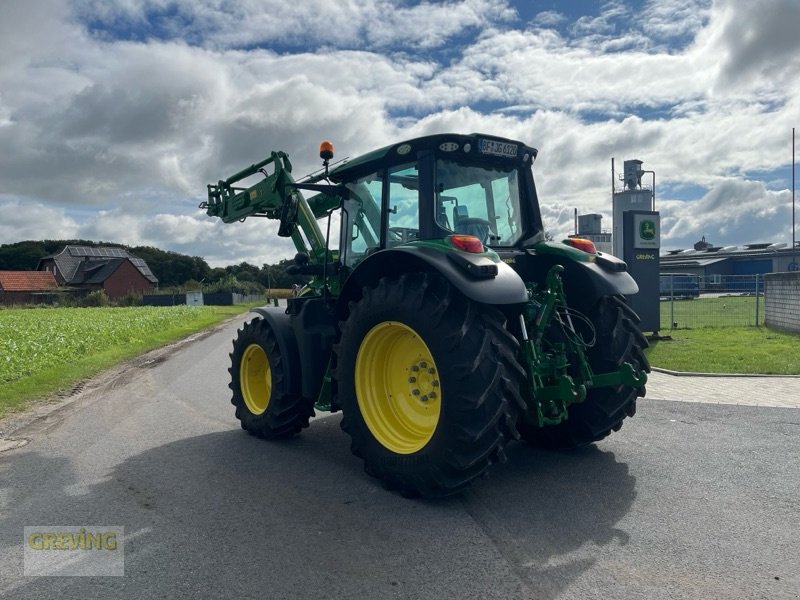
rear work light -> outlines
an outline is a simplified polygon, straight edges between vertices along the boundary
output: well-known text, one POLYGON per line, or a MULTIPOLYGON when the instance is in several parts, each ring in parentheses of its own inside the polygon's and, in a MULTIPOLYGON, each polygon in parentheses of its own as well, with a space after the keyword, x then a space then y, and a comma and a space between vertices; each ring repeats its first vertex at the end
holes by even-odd
POLYGON ((484 248, 480 239, 471 235, 455 234, 449 236, 448 239, 453 246, 463 251, 473 253, 484 253, 484 248))
POLYGON ((576 237, 564 239, 564 243, 573 247, 577 249, 581 250, 590 254, 596 254, 597 252, 596 248, 592 240, 584 238, 576 237))

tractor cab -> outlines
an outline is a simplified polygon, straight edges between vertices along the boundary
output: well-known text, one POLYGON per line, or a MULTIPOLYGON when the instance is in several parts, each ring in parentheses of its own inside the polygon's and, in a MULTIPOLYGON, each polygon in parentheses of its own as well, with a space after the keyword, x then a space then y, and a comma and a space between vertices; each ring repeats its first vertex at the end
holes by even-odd
POLYGON ((500 249, 519 247, 543 239, 543 229, 531 169, 537 151, 518 142, 480 135, 443 134, 414 139, 380 149, 333 169, 329 175, 330 180, 345 187, 348 192, 342 206, 340 261, 344 267, 353 268, 369 255, 379 251, 409 244, 422 245, 429 241, 447 239, 453 236, 468 236, 473 247, 500 249))

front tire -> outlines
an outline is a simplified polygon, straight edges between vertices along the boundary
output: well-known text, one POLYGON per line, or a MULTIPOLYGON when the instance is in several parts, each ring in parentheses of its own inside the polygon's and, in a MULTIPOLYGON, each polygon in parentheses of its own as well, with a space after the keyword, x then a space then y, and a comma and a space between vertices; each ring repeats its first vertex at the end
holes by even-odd
MULTIPOLYGON (((595 388, 589 388, 586 399, 582 402, 571 405, 568 409, 568 419, 560 424, 539 429, 520 424, 520 433, 525 441, 538 447, 557 449, 567 449, 585 446, 602 439, 621 428, 624 420, 635 415, 637 398, 645 395, 645 388, 620 385, 595 388)), ((588 314, 596 333, 595 345, 588 349, 587 358, 594 373, 615 372, 624 362, 628 362, 637 370, 650 371, 650 365, 644 353, 648 343, 638 326, 639 318, 621 297, 602 297, 588 314)))
POLYGON ((342 427, 351 437, 351 451, 364 460, 365 471, 381 480, 389 488, 409 496, 442 496, 460 491, 485 472, 493 462, 505 460, 503 449, 508 441, 518 437, 515 425, 521 398, 519 389, 524 373, 516 360, 517 342, 504 328, 504 319, 500 311, 468 301, 439 276, 413 272, 395 279, 384 277, 372 288, 364 288, 362 299, 350 305, 350 316, 341 325, 341 342, 334 347, 336 355, 335 379, 343 414, 342 427))
POLYGON ((274 332, 265 319, 255 318, 239 330, 234 344, 229 372, 231 376, 230 388, 233 394, 231 401, 236 408, 235 414, 243 429, 260 438, 269 439, 290 437, 309 425, 309 418, 315 414, 312 402, 302 398, 298 391, 289 388, 290 361, 294 358, 282 353, 274 332))

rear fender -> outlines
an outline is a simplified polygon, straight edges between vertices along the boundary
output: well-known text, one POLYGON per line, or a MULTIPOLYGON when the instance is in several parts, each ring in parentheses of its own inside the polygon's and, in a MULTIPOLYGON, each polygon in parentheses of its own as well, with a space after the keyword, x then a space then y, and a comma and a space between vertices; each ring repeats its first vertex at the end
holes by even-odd
POLYGON ((454 251, 443 251, 423 246, 406 246, 389 249, 374 253, 359 263, 344 285, 337 307, 337 313, 340 319, 346 318, 348 312, 347 303, 361 297, 363 287, 370 285, 383 276, 397 276, 407 272, 429 272, 438 273, 445 278, 466 297, 475 302, 492 305, 505 305, 522 304, 528 301, 528 294, 523 280, 509 265, 485 255, 454 251))
POLYGON ((598 298, 605 296, 630 295, 637 293, 639 289, 635 281, 626 270, 625 263, 612 255, 598 254, 591 260, 578 260, 566 255, 547 254, 528 251, 508 259, 523 280, 534 282, 541 286, 545 285, 545 278, 552 265, 559 264, 564 267, 562 279, 567 300, 570 305, 588 307, 594 304, 598 298))

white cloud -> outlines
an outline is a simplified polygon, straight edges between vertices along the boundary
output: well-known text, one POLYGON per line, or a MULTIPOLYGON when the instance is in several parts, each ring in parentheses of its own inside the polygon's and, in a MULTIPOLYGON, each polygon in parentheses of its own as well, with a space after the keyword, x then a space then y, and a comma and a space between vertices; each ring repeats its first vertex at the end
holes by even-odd
POLYGON ((693 37, 702 27, 706 25, 711 11, 711 0, 650 0, 641 13, 632 15, 633 19, 642 19, 644 28, 648 35, 660 40, 668 38, 693 37))
POLYGON ((572 209, 610 214, 610 159, 640 158, 657 173, 666 244, 678 244, 718 226, 715 198, 724 197, 728 225, 719 235, 775 239, 786 236, 786 191, 775 190, 773 170, 789 164, 789 133, 800 112, 800 39, 790 30, 800 19, 796 0, 747 3, 730 1, 651 0, 638 14, 622 1, 603 4, 599 14, 567 22, 566 15, 549 10, 535 15, 528 30, 505 0, 389 3, 385 0, 308 1, 294 5, 269 0, 183 3, 165 0, 81 1, 72 3, 39 1, 0 3, 0 177, 5 215, 26 210, 35 220, 15 216, 0 223, 0 243, 47 237, 89 237, 134 245, 143 243, 206 257, 211 262, 272 262, 295 253, 289 241, 277 238, 275 222, 254 220, 230 226, 208 218, 195 208, 205 195, 205 187, 280 148, 290 152, 297 176, 318 168, 317 145, 322 138, 335 141, 338 158, 351 157, 402 138, 444 131, 482 131, 520 139, 541 149, 534 171, 549 229, 558 235, 572 231, 572 209), (705 190, 694 201, 669 196, 690 185, 705 190), (282 44, 278 49, 253 47, 270 41, 282 44), (120 31, 129 31, 128 40, 113 39, 120 31), (756 172, 765 174, 763 183, 751 179, 756 172), (102 26, 90 32, 85 23, 102 26))
POLYGON ((326 0, 306 0, 300 3, 288 3, 282 0, 242 0, 230 3, 221 3, 215 0, 198 0, 190 3, 165 0, 133 0, 111 3, 100 0, 81 0, 77 3, 79 16, 95 23, 100 30, 111 30, 120 22, 130 23, 145 35, 165 39, 181 38, 202 46, 217 48, 237 48, 279 43, 294 48, 346 47, 351 48, 381 48, 398 45, 404 48, 435 48, 443 45, 466 30, 479 28, 516 19, 516 12, 503 0, 463 0, 411 3, 386 0, 345 0, 337 2, 326 0))
POLYGON ((577 19, 569 28, 571 33, 576 36, 591 35, 605 35, 617 33, 617 28, 615 21, 623 17, 627 17, 631 14, 625 3, 619 0, 612 0, 603 5, 600 15, 596 16, 583 16, 577 19))
POLYGON ((548 11, 544 11, 537 13, 532 21, 533 24, 545 27, 552 27, 565 22, 568 18, 563 14, 554 10, 550 10, 548 11))
POLYGON ((722 246, 762 242, 775 242, 791 240, 791 194, 789 190, 777 191, 768 190, 762 182, 737 179, 724 179, 698 201, 693 202, 670 200, 663 200, 658 204, 662 214, 662 246, 669 248, 689 248, 704 235, 711 244, 722 246))
POLYGON ((733 2, 720 3, 719 10, 709 29, 709 38, 719 47, 721 60, 721 80, 723 84, 745 86, 750 89, 752 82, 764 83, 771 80, 778 86, 783 86, 787 80, 796 79, 800 71, 800 36, 797 31, 800 20, 800 4, 795 0, 759 0, 745 3, 733 2))
POLYGON ((0 194, 0 214, 4 215, 0 223, 0 241, 7 243, 26 240, 61 239, 76 238, 79 226, 75 219, 67 216, 63 208, 49 206, 39 202, 23 201, 0 194))

